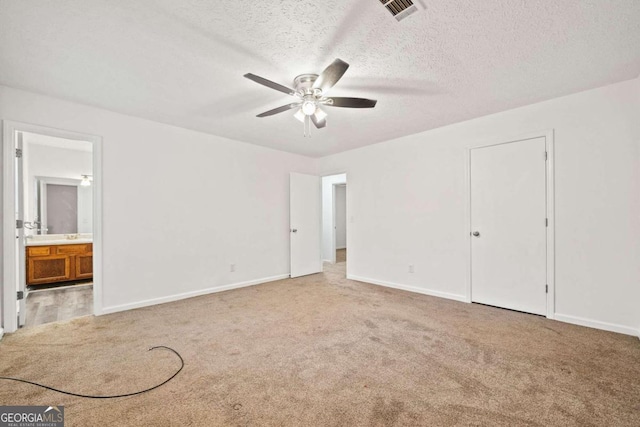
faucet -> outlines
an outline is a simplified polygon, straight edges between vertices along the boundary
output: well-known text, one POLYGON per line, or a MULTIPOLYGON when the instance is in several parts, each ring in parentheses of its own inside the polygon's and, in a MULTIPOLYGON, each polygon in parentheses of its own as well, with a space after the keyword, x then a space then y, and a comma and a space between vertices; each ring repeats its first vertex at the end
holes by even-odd
POLYGON ((36 220, 34 221, 28 222, 30 221, 25 221, 23 224, 24 228, 31 230, 39 228, 41 226, 41 222, 36 220))

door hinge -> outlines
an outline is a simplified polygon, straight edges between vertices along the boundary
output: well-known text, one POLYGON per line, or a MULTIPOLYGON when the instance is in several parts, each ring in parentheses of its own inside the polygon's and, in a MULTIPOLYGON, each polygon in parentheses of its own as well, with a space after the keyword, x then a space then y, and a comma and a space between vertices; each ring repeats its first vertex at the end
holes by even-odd
POLYGON ((545 285, 545 293, 549 294, 548 293, 548 285, 549 284, 545 285))
POLYGON ((545 218, 545 226, 548 227, 549 223, 548 218, 545 218))
POLYGON ((18 158, 22 158, 23 150, 19 148, 18 147, 15 151, 16 153, 16 157, 18 158))
POLYGON ((17 229, 21 229, 24 228, 24 221, 20 219, 17 219, 16 222, 16 227, 17 229))
POLYGON ((548 153, 549 152, 545 151, 545 161, 548 160, 548 153))
POLYGON ((24 297, 24 291, 18 291, 17 294, 17 300, 22 300, 24 297))

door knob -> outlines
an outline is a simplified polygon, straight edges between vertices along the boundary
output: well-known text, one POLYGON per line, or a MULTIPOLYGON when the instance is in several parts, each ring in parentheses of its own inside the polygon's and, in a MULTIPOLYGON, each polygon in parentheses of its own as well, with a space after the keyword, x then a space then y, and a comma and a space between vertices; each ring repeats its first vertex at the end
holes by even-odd
POLYGON ((480 235, 480 233, 478 231, 474 231, 472 234, 474 235, 472 236, 479 237, 480 235))
POLYGON ((297 231, 297 229, 291 229, 292 234, 293 233, 296 233, 297 231))

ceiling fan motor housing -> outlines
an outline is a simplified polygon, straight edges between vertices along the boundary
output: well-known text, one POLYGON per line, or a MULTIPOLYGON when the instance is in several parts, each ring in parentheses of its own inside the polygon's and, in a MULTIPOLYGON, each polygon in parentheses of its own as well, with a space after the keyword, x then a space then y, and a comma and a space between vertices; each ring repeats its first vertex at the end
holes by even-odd
POLYGON ((317 74, 304 74, 297 76, 294 80, 294 87, 296 91, 304 95, 313 93, 313 89, 312 87, 316 80, 317 80, 318 76, 317 74))

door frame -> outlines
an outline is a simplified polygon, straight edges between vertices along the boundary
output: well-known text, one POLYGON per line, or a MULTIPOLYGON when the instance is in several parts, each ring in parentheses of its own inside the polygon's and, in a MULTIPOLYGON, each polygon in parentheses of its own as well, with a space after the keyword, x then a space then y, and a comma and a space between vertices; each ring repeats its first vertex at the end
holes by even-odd
POLYGON ((2 120, 3 172, 3 221, 2 225, 3 263, 3 292, 2 311, 4 331, 10 333, 16 331, 18 327, 16 306, 17 300, 16 288, 17 278, 16 264, 18 255, 15 250, 15 171, 14 155, 16 146, 14 136, 18 132, 24 132, 35 133, 55 137, 88 142, 92 144, 94 188, 93 197, 93 291, 94 315, 102 315, 102 288, 103 284, 102 241, 103 212, 102 207, 102 137, 43 126, 7 120, 2 120))
POLYGON ((548 220, 548 226, 546 230, 546 277, 548 288, 546 307, 546 318, 555 319, 555 189, 554 170, 555 155, 554 151, 555 141, 554 129, 518 135, 512 137, 480 141, 470 144, 465 151, 466 204, 465 223, 465 231, 468 244, 467 257, 467 293, 465 301, 471 304, 472 300, 472 243, 471 234, 472 230, 471 217, 471 150, 512 143, 544 137, 547 155, 546 168, 546 213, 548 220))

